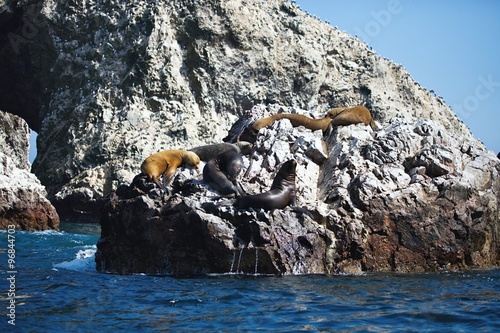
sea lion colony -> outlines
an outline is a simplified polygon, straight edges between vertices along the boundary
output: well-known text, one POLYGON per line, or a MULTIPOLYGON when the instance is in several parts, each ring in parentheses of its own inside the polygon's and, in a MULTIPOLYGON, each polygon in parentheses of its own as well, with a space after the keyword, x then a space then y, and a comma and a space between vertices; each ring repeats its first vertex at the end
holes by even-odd
MULTIPOLYGON (((192 148, 188 150, 167 150, 156 153, 145 159, 141 166, 141 173, 164 190, 180 165, 198 168, 201 160, 207 162, 203 169, 203 181, 225 197, 237 197, 234 206, 239 209, 260 208, 267 210, 279 209, 295 205, 296 199, 295 173, 297 164, 295 160, 289 160, 283 163, 275 178, 269 191, 258 194, 247 195, 236 180, 241 171, 243 163, 240 154, 250 154, 252 147, 251 143, 243 141, 228 143, 211 144, 192 148), (159 176, 163 176, 163 185, 159 180, 159 176)), ((251 126, 252 134, 256 136, 259 130, 270 125, 275 121, 282 119, 288 119, 294 127, 302 126, 313 131, 321 130, 325 133, 334 126, 343 126, 361 123, 371 126, 374 131, 379 129, 367 108, 362 105, 348 108, 334 108, 329 110, 322 119, 314 119, 298 114, 277 114, 256 120, 251 126)))

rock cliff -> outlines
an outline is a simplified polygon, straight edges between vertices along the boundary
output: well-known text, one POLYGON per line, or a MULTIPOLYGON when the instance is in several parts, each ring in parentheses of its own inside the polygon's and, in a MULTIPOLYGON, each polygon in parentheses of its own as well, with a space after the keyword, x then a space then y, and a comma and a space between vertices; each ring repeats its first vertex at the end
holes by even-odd
POLYGON ((31 127, 38 131, 38 154, 32 169, 47 188, 51 199, 65 217, 87 211, 89 216, 95 215, 100 199, 121 184, 130 183, 142 160, 150 154, 159 150, 219 141, 242 112, 259 103, 277 103, 309 110, 315 115, 320 116, 330 107, 363 104, 369 107, 377 121, 383 124, 424 118, 440 123, 448 130, 470 140, 471 134, 441 99, 429 93, 413 80, 403 67, 380 57, 359 40, 308 15, 289 2, 281 0, 262 1, 178 0, 160 2, 151 0, 118 1, 74 0, 16 1, 3 0, 0 4, 0 27, 7 37, 0 40, 2 73, 0 95, 5 96, 3 109, 27 119, 31 127))
MULTIPOLYGON (((218 273, 305 274, 359 273, 369 271, 419 272, 496 266, 500 257, 498 240, 500 235, 498 198, 500 193, 500 163, 493 153, 485 150, 477 141, 465 142, 433 121, 395 122, 376 132, 364 125, 338 127, 324 137, 321 131, 313 132, 302 127, 293 128, 288 120, 281 120, 260 131, 252 154, 244 157, 244 172, 239 179, 248 193, 260 193, 268 190, 280 165, 291 158, 297 160, 297 207, 271 211, 257 210, 237 210, 231 205, 234 200, 215 199, 218 194, 189 170, 181 171, 173 182, 173 196, 164 196, 150 183, 136 182, 120 188, 108 197, 101 222, 102 236, 99 241, 96 262, 98 270, 117 273, 182 274, 218 273)), ((257 106, 243 116, 232 128, 228 137, 236 137, 255 119, 279 112, 308 114, 303 110, 274 106, 257 106)))
POLYGON ((34 174, 30 173, 30 164, 28 160, 29 142, 30 131, 26 122, 17 116, 0 111, 0 229, 7 229, 13 225, 16 229, 33 231, 37 230, 58 229, 59 225, 59 218, 55 209, 47 199, 47 193, 34 174))

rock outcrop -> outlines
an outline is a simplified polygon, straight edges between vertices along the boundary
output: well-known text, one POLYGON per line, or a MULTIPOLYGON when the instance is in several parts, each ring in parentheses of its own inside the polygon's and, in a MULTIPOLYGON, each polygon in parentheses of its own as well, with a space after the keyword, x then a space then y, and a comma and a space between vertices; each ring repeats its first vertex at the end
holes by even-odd
POLYGON ((4 110, 23 116, 39 134, 38 154, 32 169, 46 187, 51 199, 63 215, 96 215, 102 197, 122 184, 129 184, 143 159, 156 151, 219 141, 244 111, 259 103, 277 103, 309 110, 316 116, 322 115, 331 107, 364 104, 381 124, 425 118, 442 124, 445 129, 470 141, 471 134, 441 99, 429 93, 413 80, 403 67, 382 58, 357 39, 304 13, 292 3, 282 0, 260 1, 178 0, 166 1, 140 0, 126 1, 65 0, 13 1, 5 0, 0 3, 0 28, 7 38, 0 39, 2 82, 0 92, 4 110))
POLYGON ((419 120, 411 123, 394 122, 373 135, 368 135, 364 128, 356 126, 338 128, 327 141, 330 158, 324 164, 320 178, 320 198, 329 205, 330 213, 327 217, 327 225, 342 241, 338 241, 339 269, 346 272, 391 270, 403 272, 409 272, 489 266, 498 264, 500 258, 499 233, 500 164, 492 152, 487 151, 477 140, 467 141, 446 131, 441 125, 428 120, 419 120))
POLYGON ((0 229, 7 229, 13 226, 17 229, 33 231, 37 230, 58 229, 59 225, 59 218, 55 209, 47 199, 47 193, 34 174, 30 173, 30 164, 28 160, 29 142, 30 131, 26 122, 17 116, 0 111, 0 229))
MULTIPOLYGON (((395 122, 376 132, 364 125, 340 126, 324 136, 321 131, 312 132, 301 127, 293 128, 288 120, 281 120, 260 131, 255 140, 255 151, 249 156, 244 156, 245 172, 239 179, 248 193, 260 193, 269 189, 274 173, 282 163, 292 158, 297 161, 297 207, 271 211, 234 209, 229 199, 213 199, 218 195, 198 177, 187 170, 179 173, 174 180, 172 197, 163 196, 157 188, 139 178, 129 186, 124 185, 108 197, 101 221, 102 234, 96 255, 97 270, 115 273, 184 274, 218 273, 305 274, 359 273, 369 271, 415 272, 462 269, 493 266, 499 263, 499 228, 500 161, 477 141, 464 141, 435 122, 423 120, 408 123, 395 122)), ((310 114, 302 110, 271 105, 255 107, 236 122, 226 139, 238 137, 255 119, 279 112, 310 114)))

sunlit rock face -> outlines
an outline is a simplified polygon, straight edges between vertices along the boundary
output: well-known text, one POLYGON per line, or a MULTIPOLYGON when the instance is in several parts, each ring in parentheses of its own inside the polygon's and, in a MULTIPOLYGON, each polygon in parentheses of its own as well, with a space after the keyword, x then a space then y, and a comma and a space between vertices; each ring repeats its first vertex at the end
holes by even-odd
POLYGON ((289 2, 277 0, 195 1, 78 1, 47 0, 43 1, 3 1, 0 10, 0 27, 8 38, 0 40, 3 55, 0 59, 2 107, 5 111, 21 115, 38 133, 38 155, 32 168, 47 189, 51 199, 65 216, 97 217, 101 199, 122 184, 130 183, 142 160, 150 154, 163 149, 172 149, 220 141, 239 116, 259 103, 284 105, 304 109, 319 117, 332 107, 362 104, 368 106, 376 120, 383 125, 396 121, 411 121, 422 118, 439 123, 447 130, 470 141, 471 134, 440 98, 429 93, 411 78, 403 67, 379 56, 359 40, 310 16, 289 2))
POLYGON ((57 230, 59 226, 59 218, 55 209, 47 199, 47 192, 35 175, 30 172, 30 164, 28 160, 29 142, 30 131, 26 122, 20 117, 0 111, 0 229, 7 230, 25 230, 32 231, 53 229, 57 230))

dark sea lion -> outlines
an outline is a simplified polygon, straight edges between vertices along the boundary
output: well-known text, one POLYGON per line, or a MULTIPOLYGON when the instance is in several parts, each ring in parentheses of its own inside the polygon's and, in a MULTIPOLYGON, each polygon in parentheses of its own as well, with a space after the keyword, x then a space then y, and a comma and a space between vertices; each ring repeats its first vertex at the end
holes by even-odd
POLYGON ((353 106, 355 107, 345 108, 340 107, 338 108, 334 108, 328 111, 325 117, 331 119, 331 126, 345 126, 353 124, 363 123, 367 126, 370 125, 373 130, 379 130, 372 117, 370 111, 366 107, 362 106, 353 106))
POLYGON ((243 141, 232 143, 219 143, 200 146, 189 149, 188 151, 191 151, 195 153, 199 156, 201 160, 207 162, 213 159, 218 155, 224 152, 229 150, 246 155, 250 153, 253 145, 249 142, 243 141))
POLYGON ((198 168, 200 163, 200 157, 194 153, 184 150, 165 150, 151 155, 145 159, 141 165, 141 172, 148 177, 148 180, 152 181, 158 185, 161 189, 166 189, 164 185, 159 181, 159 177, 163 175, 163 182, 168 183, 176 171, 179 166, 183 165, 198 168))
POLYGON ((205 182, 220 193, 226 195, 230 195, 241 196, 246 195, 237 183, 236 179, 242 170, 243 160, 240 154, 233 150, 228 150, 218 155, 206 163, 203 170, 203 178, 205 182))
POLYGON ((294 206, 296 203, 296 187, 295 183, 297 162, 294 160, 289 160, 282 165, 275 178, 269 191, 258 194, 243 196, 235 201, 234 206, 239 209, 243 209, 252 208, 257 209, 261 208, 265 210, 282 209, 289 205, 294 206))

